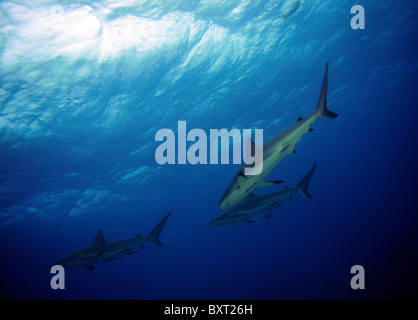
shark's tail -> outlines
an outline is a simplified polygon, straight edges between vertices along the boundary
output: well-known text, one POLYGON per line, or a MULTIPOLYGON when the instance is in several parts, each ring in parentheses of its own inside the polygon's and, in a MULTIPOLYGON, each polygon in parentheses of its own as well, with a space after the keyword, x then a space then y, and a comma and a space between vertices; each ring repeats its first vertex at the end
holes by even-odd
POLYGON ((172 212, 170 211, 153 229, 149 235, 148 237, 148 241, 154 244, 154 245, 162 247, 164 245, 160 242, 159 237, 159 236, 163 228, 172 212))
POLYGON ((307 189, 308 186, 315 170, 316 168, 316 162, 310 171, 309 171, 305 177, 301 180, 297 186, 298 192, 302 195, 310 199, 312 199, 312 197, 309 193, 307 189))
POLYGON ((328 62, 327 62, 321 90, 320 95, 317 106, 315 112, 318 118, 328 119, 332 119, 337 117, 339 115, 327 109, 327 95, 328 73, 328 62))
POLYGON ((288 15, 284 14, 283 16, 282 14, 282 18, 284 18, 284 25, 288 24, 287 23, 287 21, 288 15))

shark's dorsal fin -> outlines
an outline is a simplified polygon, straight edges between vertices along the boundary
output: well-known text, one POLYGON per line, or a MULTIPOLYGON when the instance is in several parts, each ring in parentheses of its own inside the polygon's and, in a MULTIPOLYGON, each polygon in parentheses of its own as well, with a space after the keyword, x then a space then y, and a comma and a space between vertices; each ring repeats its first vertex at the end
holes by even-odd
POLYGON ((106 242, 105 238, 104 240, 103 232, 101 229, 96 235, 94 239, 92 244, 95 245, 97 245, 102 244, 106 242))
POLYGON ((137 238, 141 238, 141 235, 138 233, 136 236, 137 238))
POLYGON ((299 122, 305 119, 299 116, 297 120, 297 122, 299 122))

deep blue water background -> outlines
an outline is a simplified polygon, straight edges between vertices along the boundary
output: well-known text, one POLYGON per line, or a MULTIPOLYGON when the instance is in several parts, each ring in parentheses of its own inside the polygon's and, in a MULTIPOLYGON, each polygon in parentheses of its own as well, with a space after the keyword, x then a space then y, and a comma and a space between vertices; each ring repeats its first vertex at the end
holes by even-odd
POLYGON ((37 23, 47 23, 52 4, 1 2, 0 83, 0 297, 12 299, 221 299, 401 298, 417 297, 418 269, 417 164, 417 5, 414 1, 311 1, 306 0, 285 26, 279 16, 292 1, 251 1, 235 19, 229 14, 241 1, 149 2, 145 5, 112 7, 110 2, 57 3, 59 14, 69 14, 71 19, 93 15, 100 17, 101 32, 91 34, 86 31, 92 24, 84 25, 77 39, 87 44, 72 50, 67 47, 75 40, 60 29, 54 34, 53 26, 30 28, 31 19, 37 23), (185 165, 159 166, 155 161, 155 132, 161 128, 176 128, 179 120, 187 121, 187 129, 236 128, 262 128, 265 141, 294 124, 298 116, 308 116, 316 105, 326 61, 330 62, 328 107, 340 115, 334 120, 318 120, 313 133, 305 136, 296 146, 297 153, 286 158, 268 175, 272 179, 285 179, 287 185, 294 187, 316 161, 318 166, 309 188, 313 201, 295 194, 293 201, 285 201, 269 221, 258 215, 254 224, 239 224, 218 229, 208 225, 220 212, 216 206, 238 165, 185 165), (146 250, 120 260, 95 265, 95 270, 75 269, 66 271, 66 290, 54 291, 49 286, 51 266, 72 252, 90 244, 98 230, 102 228, 107 241, 147 234, 170 209, 172 214, 161 236, 163 249, 147 243, 146 250), (136 38, 126 42, 113 38, 113 47, 98 46, 87 41, 102 41, 117 20, 124 30, 127 17, 134 20, 146 17, 145 24, 157 23, 156 31, 148 31, 145 37, 160 37, 154 42, 136 38), (366 30, 350 29, 350 7, 361 3, 366 9, 366 30), (366 290, 356 292, 350 288, 351 266, 363 265, 366 272, 366 290), (186 36, 164 38, 167 14, 173 22, 168 29, 179 28, 176 33, 189 32, 186 36))

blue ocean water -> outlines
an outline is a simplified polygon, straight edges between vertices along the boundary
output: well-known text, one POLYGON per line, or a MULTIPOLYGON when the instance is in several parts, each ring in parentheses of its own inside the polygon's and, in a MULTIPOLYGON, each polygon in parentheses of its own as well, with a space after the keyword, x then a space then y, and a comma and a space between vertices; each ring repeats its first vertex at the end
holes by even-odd
MULTIPOLYGON (((294 1, 261 0, 119 1, 1 1, 0 7, 0 297, 10 299, 348 299, 417 297, 418 268, 417 168, 417 45, 416 0, 390 1, 304 0, 285 25, 282 16, 294 1), (329 60, 328 108, 340 114, 335 120, 317 120, 314 133, 305 135, 296 147, 297 153, 287 157, 267 176, 274 180, 284 179, 287 186, 294 187, 316 161, 317 167, 309 188, 313 201, 298 195, 274 211, 270 220, 257 215, 253 222, 215 228, 208 225, 220 212, 217 203, 240 165, 157 165, 155 133, 163 127, 177 131, 177 121, 187 121, 187 129, 263 128, 265 142, 294 124, 299 116, 308 116, 316 106, 325 65, 329 60), (162 248, 146 243, 146 249, 125 258, 95 265, 95 270, 71 269, 65 272, 65 290, 52 290, 50 269, 58 260, 90 244, 100 228, 108 241, 145 235, 172 209, 173 213, 161 234, 162 248), (350 26, 352 5, 365 6, 366 29, 354 31, 350 26), (361 264, 365 270, 365 290, 352 290, 350 268, 361 264)), ((279 191, 283 184, 270 188, 279 191)))

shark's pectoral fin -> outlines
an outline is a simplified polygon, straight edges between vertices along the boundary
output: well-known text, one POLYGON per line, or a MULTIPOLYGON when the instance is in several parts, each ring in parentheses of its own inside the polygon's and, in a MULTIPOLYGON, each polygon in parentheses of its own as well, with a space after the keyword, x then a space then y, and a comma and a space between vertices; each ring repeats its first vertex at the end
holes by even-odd
POLYGON ((313 132, 315 130, 313 128, 309 128, 309 132, 313 132))
POLYGON ((283 180, 275 181, 270 181, 262 180, 257 186, 257 188, 265 187, 275 185, 283 182, 283 180))
POLYGON ((257 196, 252 192, 248 195, 249 198, 253 198, 257 196))
POLYGON ((90 265, 86 267, 88 270, 94 270, 93 265, 90 265))
POLYGON ((272 215, 271 213, 267 213, 267 215, 266 213, 264 217, 266 218, 264 219, 269 219, 273 216, 272 215))
POLYGON ((297 120, 297 122, 299 122, 305 119, 299 116, 297 120))
POLYGON ((245 223, 253 223, 255 222, 249 219, 242 221, 245 223))

